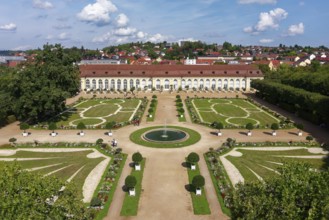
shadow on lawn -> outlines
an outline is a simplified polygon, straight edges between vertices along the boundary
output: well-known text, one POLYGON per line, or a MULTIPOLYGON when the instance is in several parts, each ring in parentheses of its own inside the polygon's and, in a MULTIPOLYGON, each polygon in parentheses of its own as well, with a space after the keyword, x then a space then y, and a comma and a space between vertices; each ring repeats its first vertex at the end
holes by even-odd
POLYGON ((187 190, 189 192, 195 192, 196 191, 195 187, 191 184, 186 184, 185 186, 185 190, 187 190))

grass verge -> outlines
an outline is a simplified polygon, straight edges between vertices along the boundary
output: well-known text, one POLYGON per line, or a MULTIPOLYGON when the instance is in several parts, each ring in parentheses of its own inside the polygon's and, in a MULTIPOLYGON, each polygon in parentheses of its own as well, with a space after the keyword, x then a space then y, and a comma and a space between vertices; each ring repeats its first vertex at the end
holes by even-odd
MULTIPOLYGON (((193 207, 193 211, 195 215, 207 215, 211 214, 211 213, 207 199, 204 187, 202 187, 202 194, 200 195, 196 195, 195 190, 191 183, 192 183, 193 177, 197 175, 200 175, 200 172, 198 164, 196 164, 196 168, 195 170, 191 170, 189 166, 187 169, 189 181, 189 190, 191 195, 193 207)), ((185 163, 189 164, 188 162, 185 163)))
POLYGON ((131 175, 135 176, 137 181, 137 183, 135 187, 136 195, 134 196, 129 196, 129 194, 130 193, 126 192, 125 196, 121 210, 120 215, 123 216, 135 216, 137 215, 138 207, 139 202, 142 189, 142 183, 143 175, 145 164, 146 159, 144 158, 141 163, 141 169, 140 171, 136 171, 133 167, 132 170, 131 175))

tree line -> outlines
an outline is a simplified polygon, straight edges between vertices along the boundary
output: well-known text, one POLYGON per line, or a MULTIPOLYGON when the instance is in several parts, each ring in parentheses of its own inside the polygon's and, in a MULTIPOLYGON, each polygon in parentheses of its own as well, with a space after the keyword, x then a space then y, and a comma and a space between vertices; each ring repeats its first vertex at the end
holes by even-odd
POLYGON ((262 69, 265 74, 265 78, 268 79, 292 86, 297 88, 301 88, 308 91, 322 94, 323 95, 329 96, 329 65, 324 65, 320 66, 319 62, 312 61, 311 65, 307 67, 289 67, 284 65, 280 67, 277 71, 271 71, 265 70, 262 66, 262 69))
POLYGON ((13 69, 3 68, 0 77, 0 124, 4 125, 8 122, 12 122, 13 118, 31 123, 35 123, 41 121, 46 120, 62 112, 65 108, 65 100, 74 95, 79 91, 80 82, 79 77, 79 70, 76 64, 76 57, 64 50, 60 44, 52 45, 47 45, 35 56, 34 60, 27 62, 13 69))
POLYGON ((286 110, 290 112, 298 114, 301 117, 312 122, 317 124, 324 123, 329 124, 329 97, 320 94, 307 91, 303 89, 297 88, 277 82, 269 80, 255 80, 251 82, 251 86, 257 90, 256 95, 273 104, 277 105, 286 110))

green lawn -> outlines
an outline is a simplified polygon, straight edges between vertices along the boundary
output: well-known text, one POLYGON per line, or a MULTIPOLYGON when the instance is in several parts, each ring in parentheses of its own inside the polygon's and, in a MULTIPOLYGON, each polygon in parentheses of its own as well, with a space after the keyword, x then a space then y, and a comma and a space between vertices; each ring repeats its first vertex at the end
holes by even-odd
MULTIPOLYGON (((87 158, 87 155, 95 151, 92 150, 72 152, 36 152, 26 151, 22 150, 11 156, 0 156, 0 158, 29 158, 33 160, 17 161, 17 162, 24 169, 42 168, 30 172, 40 173, 42 175, 47 175, 51 173, 51 172, 58 171, 50 175, 53 175, 63 180, 67 180, 74 174, 79 170, 80 170, 77 174, 72 180, 77 186, 82 194, 82 188, 86 178, 89 174, 99 163, 106 158, 87 158)), ((2 162, 0 166, 2 166, 7 163, 15 163, 13 162, 2 162)))
POLYGON ((195 215, 207 215, 211 214, 210 207, 209 209, 209 204, 207 200, 206 193, 204 187, 202 187, 202 191, 201 195, 196 195, 194 188, 191 184, 194 176, 199 175, 200 175, 200 172, 198 164, 196 164, 196 170, 191 170, 188 166, 187 170, 188 172, 188 176, 190 187, 189 185, 192 201, 193 207, 193 211, 195 215))
POLYGON ((135 191, 136 195, 134 196, 129 196, 129 194, 130 193, 126 192, 125 196, 121 210, 120 215, 123 216, 136 216, 137 214, 140 196, 141 195, 142 187, 143 172, 144 172, 146 158, 145 160, 145 157, 141 163, 141 169, 140 171, 136 171, 133 167, 132 170, 131 175, 135 176, 137 181, 137 185, 135 187, 135 191))
POLYGON ((233 164, 235 165, 242 175, 246 181, 254 181, 258 179, 254 173, 255 173, 264 179, 267 178, 271 178, 272 176, 279 175, 275 172, 281 165, 279 164, 291 161, 303 161, 311 164, 312 167, 318 169, 322 168, 326 163, 321 159, 315 159, 293 158, 288 158, 283 156, 306 156, 323 155, 321 154, 314 154, 310 153, 305 149, 277 151, 268 151, 252 150, 238 149, 237 151, 242 153, 243 155, 240 157, 227 156, 226 158, 233 164))
POLYGON ((75 105, 67 111, 62 113, 57 119, 57 126, 76 126, 79 122, 83 122, 85 125, 94 126, 99 125, 104 127, 107 122, 114 121, 120 123, 126 122, 132 119, 136 115, 136 111, 142 101, 141 99, 92 99, 83 101, 75 105))
POLYGON ((263 110, 244 99, 191 99, 192 105, 195 111, 198 112, 197 117, 200 117, 200 121, 206 123, 210 124, 216 121, 222 122, 224 126, 229 128, 238 127, 244 127, 247 123, 251 123, 257 125, 261 128, 269 127, 273 123, 278 123, 281 121, 277 118, 276 118, 263 110))
POLYGON ((97 105, 92 107, 88 110, 83 113, 83 116, 88 117, 104 117, 110 115, 110 114, 114 114, 119 108, 117 105, 107 104, 100 104, 102 105, 97 105))

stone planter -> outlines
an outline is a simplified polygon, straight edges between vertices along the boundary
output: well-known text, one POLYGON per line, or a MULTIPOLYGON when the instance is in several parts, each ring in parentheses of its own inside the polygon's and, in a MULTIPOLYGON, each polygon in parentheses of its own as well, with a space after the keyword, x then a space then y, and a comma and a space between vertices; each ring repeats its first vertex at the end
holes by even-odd
POLYGON ((301 131, 299 131, 298 134, 298 136, 302 136, 303 135, 301 131))
POLYGON ((196 165, 192 164, 191 165, 191 170, 196 170, 196 165))
POLYGON ((252 132, 248 131, 250 132, 247 132, 247 136, 252 136, 252 132))
POLYGON ((135 169, 136 171, 140 171, 141 169, 141 165, 139 164, 135 164, 135 169))
POLYGON ((218 131, 220 132, 217 132, 217 136, 222 136, 222 132, 218 131))
POLYGON ((129 188, 129 196, 135 196, 136 195, 135 188, 131 188, 130 190, 129 188))
POLYGON ((23 137, 27 137, 28 136, 28 132, 23 132, 22 135, 23 137))
POLYGON ((112 132, 108 132, 108 136, 111 136, 109 137, 113 136, 113 133, 112 132))
POLYGON ((183 115, 180 115, 181 118, 183 118, 183 115))
POLYGON ((277 135, 276 131, 273 131, 272 134, 272 136, 277 136, 277 135))
POLYGON ((149 115, 149 118, 152 118, 152 115, 149 115))
POLYGON ((86 134, 83 132, 79 132, 80 137, 81 136, 84 136, 86 134))
POLYGON ((200 195, 202 195, 202 192, 201 188, 196 188, 196 195, 202 196, 200 195))
POLYGON ((53 138, 54 137, 58 135, 59 134, 55 132, 51 132, 50 134, 53 138))

